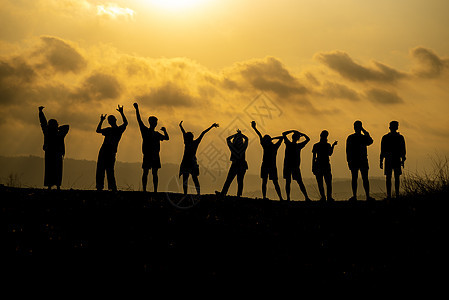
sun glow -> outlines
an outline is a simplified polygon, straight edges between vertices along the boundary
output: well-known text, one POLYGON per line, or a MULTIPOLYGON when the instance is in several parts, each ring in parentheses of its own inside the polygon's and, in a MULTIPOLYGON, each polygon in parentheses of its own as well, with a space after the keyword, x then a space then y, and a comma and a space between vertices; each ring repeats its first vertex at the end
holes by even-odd
POLYGON ((196 7, 207 1, 208 0, 150 0, 149 2, 153 5, 160 8, 164 9, 168 11, 178 11, 188 9, 192 9, 190 8, 196 7))

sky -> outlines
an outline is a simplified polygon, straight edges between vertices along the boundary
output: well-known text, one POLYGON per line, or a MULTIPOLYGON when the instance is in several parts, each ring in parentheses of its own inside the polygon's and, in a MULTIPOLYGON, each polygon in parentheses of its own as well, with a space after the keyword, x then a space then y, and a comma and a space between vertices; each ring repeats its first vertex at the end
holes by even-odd
MULTIPOLYGON (((338 141, 331 163, 334 177, 350 177, 345 158, 345 140, 353 131, 353 122, 360 119, 375 141, 369 148, 370 176, 383 176, 379 166, 380 141, 392 120, 399 120, 399 130, 405 137, 407 148, 406 171, 419 173, 429 167, 434 159, 449 154, 449 9, 449 1, 443 0, 223 0, 109 0, 0 0, 0 156, 43 155, 43 137, 38 120, 38 107, 42 105, 48 119, 55 118, 61 124, 70 124, 70 131, 66 138, 66 158, 96 160, 103 138, 95 132, 101 114, 118 114, 116 105, 123 105, 129 124, 119 145, 117 160, 127 162, 142 161, 141 138, 132 104, 138 101, 144 121, 152 114, 159 119, 158 128, 165 126, 171 138, 161 146, 161 163, 180 163, 183 149, 182 137, 178 125, 181 119, 186 130, 198 135, 215 121, 221 125, 205 136, 198 151, 201 173, 226 171, 229 164, 229 152, 224 139, 240 128, 250 139, 248 154, 249 172, 258 174, 263 150, 249 124, 255 119, 262 134, 277 136, 286 130, 295 129, 307 134, 312 140, 302 151, 302 177, 311 177, 311 150, 323 129, 329 130, 329 142, 338 141)), ((278 154, 278 173, 282 175, 283 145, 278 154)))

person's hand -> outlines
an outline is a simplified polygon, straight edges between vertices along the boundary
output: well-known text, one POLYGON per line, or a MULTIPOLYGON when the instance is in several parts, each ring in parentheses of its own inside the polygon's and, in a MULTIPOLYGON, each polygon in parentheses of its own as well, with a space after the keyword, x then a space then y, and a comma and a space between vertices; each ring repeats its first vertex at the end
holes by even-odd
POLYGON ((334 141, 334 144, 333 142, 332 147, 336 146, 338 142, 339 141, 334 141))
POLYGON ((42 111, 44 108, 44 106, 39 106, 39 111, 42 111))
POLYGON ((380 169, 383 169, 383 161, 380 161, 380 169))
POLYGON ((105 115, 101 114, 100 120, 103 121, 106 119, 107 114, 103 114, 105 115))
POLYGON ((118 108, 116 110, 122 114, 123 112, 123 106, 118 105, 118 108))
POLYGON ((401 165, 404 169, 405 165, 405 161, 402 161, 401 164, 401 165))
POLYGON ((252 128, 256 128, 256 122, 255 121, 251 121, 251 124, 252 128))
POLYGON ((183 121, 180 121, 179 126, 182 126, 183 121))
POLYGON ((166 128, 165 127, 161 127, 161 131, 166 132, 166 128))
POLYGON ((217 123, 213 123, 212 126, 213 127, 217 128, 218 126, 219 128, 219 124, 217 123))
POLYGON ((241 130, 239 129, 237 129, 237 134, 242 134, 241 130))
POLYGON ((135 103, 133 105, 135 109, 138 109, 138 105, 139 104, 135 103))

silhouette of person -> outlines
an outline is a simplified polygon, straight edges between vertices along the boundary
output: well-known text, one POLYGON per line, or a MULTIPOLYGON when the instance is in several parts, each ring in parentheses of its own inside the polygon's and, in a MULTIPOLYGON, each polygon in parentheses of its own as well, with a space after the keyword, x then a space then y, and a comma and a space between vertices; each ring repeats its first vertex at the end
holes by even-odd
POLYGON ((399 198, 400 176, 402 174, 401 165, 403 168, 406 158, 406 149, 405 140, 403 136, 398 132, 399 123, 396 121, 391 121, 389 125, 390 132, 382 137, 381 143, 380 164, 380 168, 384 170, 384 174, 386 175, 386 179, 387 199, 391 199, 391 178, 394 170, 395 182, 395 190, 396 198, 399 198), (382 165, 385 158, 385 167, 382 165))
POLYGON ((290 130, 282 133, 285 146, 285 150, 283 172, 283 178, 286 180, 285 185, 286 193, 286 197, 287 201, 290 201, 290 192, 291 182, 292 178, 298 183, 299 187, 305 198, 305 201, 311 201, 308 196, 305 186, 303 182, 300 170, 300 158, 301 150, 306 146, 310 139, 307 135, 296 130, 290 130), (305 141, 298 143, 300 137, 304 135, 305 141), (286 135, 293 133, 291 142, 286 135))
POLYGON ((161 167, 160 156, 159 154, 160 150, 160 142, 165 140, 169 140, 169 137, 165 127, 161 127, 163 134, 155 130, 158 120, 156 116, 150 116, 148 119, 150 127, 149 128, 145 126, 141 119, 139 108, 137 103, 134 103, 133 105, 136 111, 136 115, 140 130, 142 138, 142 147, 143 157, 142 170, 143 168, 142 183, 143 191, 146 191, 148 175, 150 169, 152 169, 154 192, 157 192, 158 184, 158 171, 161 167))
POLYGON ((187 195, 188 187, 188 179, 189 175, 191 175, 198 195, 200 195, 200 186, 198 178, 199 174, 199 166, 197 162, 196 153, 199 145, 205 134, 213 128, 218 126, 220 124, 214 123, 209 127, 202 132, 197 139, 194 139, 194 136, 192 132, 186 132, 182 126, 183 120, 179 124, 181 130, 183 134, 184 146, 185 144, 183 157, 180 165, 179 176, 183 175, 182 176, 183 184, 183 189, 184 195, 187 195))
POLYGON ((313 155, 312 166, 312 171, 316 178, 321 198, 320 197, 320 201, 325 202, 326 200, 325 191, 324 193, 323 177, 326 184, 327 192, 327 202, 333 202, 334 200, 332 196, 332 178, 330 162, 330 156, 333 154, 334 148, 337 144, 336 140, 332 145, 328 143, 328 136, 329 134, 327 130, 323 130, 320 134, 320 141, 313 145, 312 151, 313 155))
POLYGON ((101 128, 102 124, 107 115, 101 115, 99 124, 98 125, 96 131, 104 136, 104 140, 99 152, 97 163, 96 176, 96 189, 100 191, 104 189, 104 178, 106 173, 109 190, 116 191, 117 189, 114 171, 116 156, 118 145, 123 133, 126 129, 128 122, 123 111, 123 106, 118 105, 117 111, 121 114, 123 124, 117 127, 117 120, 115 116, 111 115, 108 116, 108 122, 111 127, 101 128))
POLYGON ((241 197, 243 189, 244 178, 248 165, 245 156, 246 150, 248 146, 248 137, 239 130, 236 131, 238 132, 226 138, 226 142, 231 152, 230 160, 232 162, 226 179, 221 192, 216 191, 216 195, 224 196, 226 195, 231 184, 235 177, 237 176, 237 182, 238 186, 237 193, 237 197, 241 197))
POLYGON ((51 189, 52 186, 56 186, 59 191, 62 182, 63 166, 63 158, 65 154, 65 148, 64 139, 69 130, 69 125, 65 125, 59 126, 57 120, 53 119, 47 120, 43 111, 44 106, 39 106, 39 118, 44 137, 43 149, 45 152, 45 158, 44 185, 51 189))
POLYGON ((367 147, 373 143, 373 140, 367 131, 363 127, 361 121, 358 120, 354 122, 354 131, 356 132, 348 136, 346 143, 346 155, 349 168, 351 172, 352 178, 352 186, 353 196, 348 200, 353 201, 357 201, 357 187, 358 173, 360 169, 360 171, 362 178, 367 201, 375 199, 370 196, 370 189, 368 175, 369 166, 368 162, 367 151, 367 147))
POLYGON ((261 171, 260 175, 262 179, 262 189, 263 199, 266 200, 267 199, 266 195, 267 183, 268 179, 272 180, 273 183, 278 196, 281 201, 283 200, 278 180, 276 161, 277 152, 283 140, 283 136, 273 137, 266 135, 262 136, 256 126, 256 122, 252 120, 251 125, 259 137, 261 145, 263 149, 263 157, 261 167, 261 171), (274 140, 279 140, 275 143, 271 142, 274 140))

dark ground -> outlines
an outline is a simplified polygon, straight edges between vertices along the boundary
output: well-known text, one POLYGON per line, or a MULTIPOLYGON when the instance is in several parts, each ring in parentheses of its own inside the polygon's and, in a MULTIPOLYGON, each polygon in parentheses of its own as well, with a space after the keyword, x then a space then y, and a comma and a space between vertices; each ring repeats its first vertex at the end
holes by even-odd
POLYGON ((350 203, 346 201, 338 201, 334 203, 304 202, 281 203, 277 201, 229 197, 221 200, 212 195, 203 195, 197 205, 189 209, 178 209, 170 201, 177 201, 182 196, 178 194, 132 192, 120 191, 116 193, 76 190, 49 191, 41 189, 8 188, 1 186, 0 191, 1 269, 4 274, 42 274, 48 272, 65 275, 143 274, 150 278, 171 280, 194 278, 201 280, 273 280, 298 283, 313 282, 325 285, 332 283, 358 283, 376 286, 401 282, 408 285, 434 283, 443 279, 440 271, 446 271, 441 263, 447 255, 445 244, 447 240, 447 200, 444 195, 430 199, 414 198, 394 199, 390 202, 383 201, 350 203))

